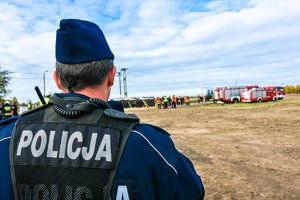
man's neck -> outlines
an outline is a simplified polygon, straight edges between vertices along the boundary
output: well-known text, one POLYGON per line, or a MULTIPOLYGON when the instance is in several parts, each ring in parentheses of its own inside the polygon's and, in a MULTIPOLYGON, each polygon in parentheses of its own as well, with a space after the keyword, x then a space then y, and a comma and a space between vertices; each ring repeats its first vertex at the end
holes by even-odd
MULTIPOLYGON (((95 86, 74 91, 74 93, 82 94, 87 96, 91 98, 98 98, 103 100, 106 101, 108 100, 110 93, 110 88, 104 87, 100 85, 99 86, 95 86)), ((63 91, 64 93, 68 93, 68 91, 63 91)))

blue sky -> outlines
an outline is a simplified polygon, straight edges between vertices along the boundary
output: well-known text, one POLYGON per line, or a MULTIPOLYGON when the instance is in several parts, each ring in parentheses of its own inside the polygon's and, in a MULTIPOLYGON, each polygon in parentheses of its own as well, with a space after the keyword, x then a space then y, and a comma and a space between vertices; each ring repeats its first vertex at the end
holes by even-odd
MULTIPOLYGON (((37 84, 43 92, 43 74, 46 70, 46 92, 59 92, 52 79, 52 72, 55 68, 55 33, 62 18, 75 18, 93 21, 101 27, 115 56, 115 65, 119 68, 127 68, 127 83, 129 96, 186 95, 197 95, 199 88, 237 85, 273 85, 300 84, 300 1, 296 0, 189 0, 116 0, 109 1, 103 0, 55 1, 51 0, 31 1, 16 0, 12 1, 0 1, 0 67, 14 72, 9 87, 12 92, 8 97, 17 97, 20 102, 35 101, 39 100, 33 89, 37 84)), ((111 97, 119 97, 119 84, 117 76, 111 97)))

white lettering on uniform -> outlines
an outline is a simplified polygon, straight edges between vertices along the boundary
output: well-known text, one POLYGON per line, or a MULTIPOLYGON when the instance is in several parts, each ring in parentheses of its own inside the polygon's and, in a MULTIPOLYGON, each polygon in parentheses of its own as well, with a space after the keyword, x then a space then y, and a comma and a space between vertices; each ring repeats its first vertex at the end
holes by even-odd
POLYGON ((58 139, 56 136, 56 131, 51 129, 49 136, 46 134, 45 130, 40 130, 34 135, 31 130, 23 130, 21 134, 20 139, 17 150, 17 156, 21 156, 23 149, 30 148, 31 154, 35 157, 40 157, 45 151, 46 157, 51 158, 64 158, 66 157, 75 160, 81 155, 84 160, 91 160, 95 156, 94 160, 99 161, 103 158, 108 162, 112 162, 111 136, 110 134, 104 134, 100 144, 95 144, 97 143, 98 133, 92 133, 89 142, 88 146, 83 146, 83 136, 81 132, 77 131, 69 135, 68 131, 62 131, 62 134, 60 136, 60 144, 55 144, 54 141, 58 139))
POLYGON ((117 191, 116 200, 130 200, 129 197, 128 190, 126 185, 119 185, 117 191))
POLYGON ((96 155, 95 160, 100 160, 102 156, 106 158, 106 161, 111 162, 112 160, 111 152, 111 148, 110 135, 106 134, 103 137, 103 138, 99 147, 98 151, 96 155), (105 149, 107 150, 104 150, 105 149))
POLYGON ((97 137, 97 133, 93 133, 91 139, 89 150, 89 151, 88 153, 87 147, 82 147, 82 155, 83 159, 88 160, 90 160, 94 154, 95 149, 95 145, 97 137))
POLYGON ((36 184, 38 185, 34 185, 33 192, 33 200, 37 200, 41 199, 46 200, 50 200, 50 196, 49 192, 46 187, 45 185, 41 184, 36 184))
POLYGON ((50 131, 49 141, 48 146, 47 153, 47 157, 56 158, 57 158, 57 156, 58 152, 53 150, 53 145, 54 141, 55 131, 50 131))
POLYGON ((32 131, 28 130, 23 130, 22 134, 21 135, 20 141, 18 145, 17 154, 19 157, 21 154, 22 148, 28 147, 30 144, 32 140, 33 135, 32 131))
POLYGON ((67 147, 67 153, 70 159, 76 159, 79 155, 81 150, 82 149, 78 147, 74 152, 73 149, 73 144, 75 139, 77 139, 78 142, 82 142, 83 139, 82 136, 81 132, 77 131, 75 132, 70 136, 67 147))
POLYGON ((67 131, 63 131, 62 134, 60 147, 59 158, 65 158, 66 145, 67 145, 68 132, 67 131))
POLYGON ((38 131, 37 133, 34 137, 32 141, 31 148, 32 155, 35 157, 37 157, 41 156, 45 149, 47 144, 47 136, 45 131, 43 130, 38 131), (39 139, 40 137, 40 145, 41 146, 37 147, 37 143, 39 139))
POLYGON ((85 186, 74 187, 72 186, 67 185, 59 188, 58 185, 54 184, 50 185, 41 184, 37 184, 30 187, 29 185, 25 184, 18 184, 18 193, 19 199, 24 199, 41 200, 39 199, 48 200, 55 200, 59 199, 59 196, 61 199, 70 200, 93 199, 93 194, 91 189, 85 186))
POLYGON ((93 199, 93 197, 92 190, 90 188, 83 186, 78 186, 80 187, 76 188, 74 196, 74 200, 89 199, 93 199), (82 198, 82 196, 85 196, 85 198, 82 198))

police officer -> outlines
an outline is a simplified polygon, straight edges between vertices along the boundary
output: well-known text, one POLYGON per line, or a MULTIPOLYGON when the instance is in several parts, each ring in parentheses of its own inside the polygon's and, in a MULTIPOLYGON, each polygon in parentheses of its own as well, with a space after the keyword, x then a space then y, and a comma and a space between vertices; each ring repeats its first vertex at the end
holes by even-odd
POLYGON ((8 122, 0 124, 0 150, 6 154, 0 158, 0 199, 13 199, 13 194, 16 199, 137 199, 204 199, 203 185, 192 164, 185 156, 177 151, 168 133, 158 127, 146 124, 140 124, 137 116, 123 113, 122 103, 114 102, 107 102, 114 80, 116 69, 113 62, 114 57, 101 30, 96 24, 87 21, 72 19, 65 19, 60 22, 60 27, 57 31, 56 42, 56 69, 53 74, 54 79, 58 87, 64 93, 52 95, 48 104, 22 115, 17 121, 15 117, 8 122), (7 175, 10 168, 12 180, 7 175), (10 155, 8 148, 10 139, 10 155))

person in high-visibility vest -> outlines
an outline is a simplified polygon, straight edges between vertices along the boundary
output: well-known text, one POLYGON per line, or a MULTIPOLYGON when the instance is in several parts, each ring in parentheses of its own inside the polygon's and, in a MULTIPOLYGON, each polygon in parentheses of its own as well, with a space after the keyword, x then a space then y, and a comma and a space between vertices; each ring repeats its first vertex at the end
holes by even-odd
POLYGON ((159 97, 157 97, 156 100, 155 99, 158 109, 161 109, 162 99, 159 97))
POLYGON ((167 109, 168 107, 168 99, 165 95, 163 100, 164 104, 164 107, 162 108, 167 109))
POLYGON ((177 99, 175 95, 173 95, 171 100, 172 102, 172 108, 176 108, 176 103, 177 99))
POLYGON ((9 101, 5 101, 5 102, 2 107, 2 119, 6 119, 12 117, 12 109, 11 105, 9 101))
POLYGON ((32 108, 32 103, 31 102, 32 101, 28 102, 27 107, 28 110, 31 110, 32 108))

